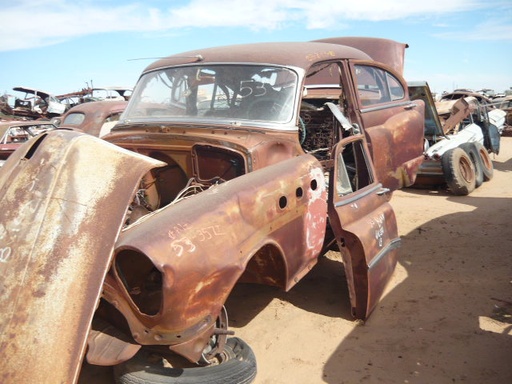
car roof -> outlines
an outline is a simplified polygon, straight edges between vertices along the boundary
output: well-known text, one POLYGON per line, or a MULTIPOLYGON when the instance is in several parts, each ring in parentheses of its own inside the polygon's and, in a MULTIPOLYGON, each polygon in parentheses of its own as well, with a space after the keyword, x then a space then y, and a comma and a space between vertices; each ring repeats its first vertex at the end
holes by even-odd
POLYGON ((122 111, 126 108, 127 101, 123 100, 113 100, 109 101, 103 100, 98 101, 87 102, 76 105, 71 108, 62 116, 62 121, 68 115, 72 113, 82 113, 86 114, 95 112, 95 113, 100 115, 118 111, 122 111))
POLYGON ((23 92, 31 94, 35 94, 42 95, 46 97, 47 97, 51 94, 48 92, 36 89, 24 87, 14 87, 13 89, 14 91, 23 92))
POLYGON ((99 133, 104 121, 109 115, 123 112, 128 102, 124 100, 115 100, 107 101, 104 100, 100 101, 88 102, 79 104, 69 109, 65 114, 61 116, 61 123, 59 128, 78 129, 90 134, 97 136, 99 133), (83 114, 87 117, 79 124, 66 124, 65 121, 70 114, 83 114))
POLYGON ((197 63, 205 64, 212 63, 262 63, 280 66, 291 66, 308 69, 313 63, 338 58, 368 60, 372 60, 370 56, 362 51, 355 48, 337 44, 314 42, 271 42, 269 43, 259 43, 245 44, 199 49, 169 56, 161 59, 146 67, 143 73, 166 67, 197 63))

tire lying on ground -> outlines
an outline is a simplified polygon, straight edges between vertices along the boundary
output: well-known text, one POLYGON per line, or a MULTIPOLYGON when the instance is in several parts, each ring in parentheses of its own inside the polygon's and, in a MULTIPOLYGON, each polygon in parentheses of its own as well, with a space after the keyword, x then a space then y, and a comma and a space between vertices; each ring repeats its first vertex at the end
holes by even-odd
POLYGON ((482 168, 483 173, 484 181, 488 181, 492 179, 493 175, 493 164, 488 151, 483 145, 479 143, 475 143, 475 145, 480 157, 482 168))
POLYGON ((477 188, 481 186, 484 182, 484 178, 483 167, 480 155, 476 146, 475 143, 472 142, 468 143, 464 143, 459 146, 468 154, 468 155, 473 163, 475 170, 475 187, 477 188))
POLYGON ((123 384, 234 384, 250 384, 254 379, 257 371, 255 356, 251 348, 241 339, 234 337, 227 340, 224 350, 219 357, 218 363, 207 366, 197 366, 182 368, 164 366, 162 358, 143 349, 131 359, 114 367, 114 375, 116 383, 123 384))
POLYGON ((475 189, 476 184, 475 167, 468 154, 462 148, 458 147, 449 150, 442 155, 441 160, 442 168, 445 180, 452 193, 456 195, 467 195, 475 189))

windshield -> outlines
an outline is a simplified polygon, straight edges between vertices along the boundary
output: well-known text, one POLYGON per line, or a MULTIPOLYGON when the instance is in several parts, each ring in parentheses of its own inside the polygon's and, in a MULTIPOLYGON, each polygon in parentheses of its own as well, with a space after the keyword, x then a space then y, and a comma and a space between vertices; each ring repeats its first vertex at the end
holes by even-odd
POLYGON ((148 73, 142 76, 136 87, 123 116, 123 120, 179 120, 183 121, 202 120, 250 120, 283 123, 291 122, 297 86, 297 76, 295 72, 285 68, 256 65, 210 65, 208 66, 192 66, 168 68, 148 73))

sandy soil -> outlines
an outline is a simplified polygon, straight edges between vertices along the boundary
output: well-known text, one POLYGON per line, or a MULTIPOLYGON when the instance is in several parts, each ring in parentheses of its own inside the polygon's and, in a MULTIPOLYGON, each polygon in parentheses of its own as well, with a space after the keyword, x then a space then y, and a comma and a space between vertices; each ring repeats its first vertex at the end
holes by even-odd
POLYGON ((252 347, 257 357, 258 371, 255 384, 366 383, 487 383, 512 383, 512 230, 510 222, 512 207, 512 137, 503 137, 500 154, 494 157, 494 178, 467 196, 454 196, 445 190, 408 189, 395 192, 391 201, 397 216, 402 243, 399 263, 384 297, 365 325, 351 319, 347 288, 339 253, 330 253, 297 285, 288 293, 272 288, 260 286, 238 286, 227 304, 231 328, 252 347))
POLYGON ((352 320, 343 269, 337 253, 322 259, 312 272, 288 293, 265 287, 240 287, 229 304, 230 323, 237 335, 249 343, 257 356, 258 370, 255 384, 286 383, 488 383, 512 383, 512 198, 512 137, 503 137, 499 156, 493 156, 494 177, 468 196, 453 196, 447 191, 408 189, 395 192, 391 202, 397 216, 402 243, 399 264, 385 296, 364 326, 352 320))

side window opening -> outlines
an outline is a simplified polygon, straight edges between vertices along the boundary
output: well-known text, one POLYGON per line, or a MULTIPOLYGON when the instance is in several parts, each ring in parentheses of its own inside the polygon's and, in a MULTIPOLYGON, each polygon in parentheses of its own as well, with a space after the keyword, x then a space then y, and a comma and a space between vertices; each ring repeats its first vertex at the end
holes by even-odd
POLYGON ((348 143, 339 154, 337 161, 336 188, 336 193, 340 196, 344 196, 366 187, 374 182, 374 177, 361 140, 348 143))
POLYGON ((339 106, 343 109, 344 99, 344 95, 341 83, 341 69, 338 62, 325 62, 314 65, 310 68, 306 76, 298 123, 299 127, 299 140, 304 151, 313 155, 320 160, 326 160, 331 158, 331 151, 334 145, 340 138, 340 130, 335 118, 326 103, 330 102, 339 106))
POLYGON ((388 73, 386 73, 387 80, 390 94, 391 96, 391 100, 394 101, 403 99, 405 96, 405 91, 400 82, 392 74, 388 73))
POLYGON ((363 65, 356 65, 355 69, 358 91, 360 102, 362 106, 367 106, 389 102, 403 99, 405 96, 405 91, 402 85, 394 75, 380 68, 363 65))

